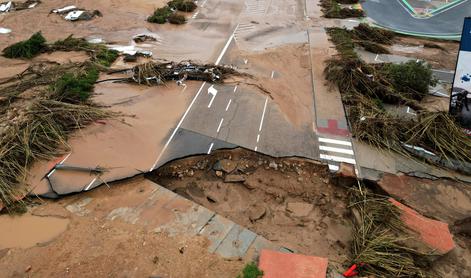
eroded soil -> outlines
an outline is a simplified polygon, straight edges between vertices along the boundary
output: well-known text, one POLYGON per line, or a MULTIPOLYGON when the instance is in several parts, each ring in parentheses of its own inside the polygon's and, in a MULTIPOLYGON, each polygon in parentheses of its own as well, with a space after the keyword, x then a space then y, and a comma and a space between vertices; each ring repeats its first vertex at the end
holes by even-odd
POLYGON ((219 151, 210 156, 197 156, 170 163, 149 175, 150 179, 214 211, 276 243, 303 254, 327 257, 334 264, 345 261, 349 251, 349 242, 351 238, 351 225, 347 213, 347 190, 329 182, 328 168, 315 162, 299 159, 275 159, 241 149, 227 151, 219 151))

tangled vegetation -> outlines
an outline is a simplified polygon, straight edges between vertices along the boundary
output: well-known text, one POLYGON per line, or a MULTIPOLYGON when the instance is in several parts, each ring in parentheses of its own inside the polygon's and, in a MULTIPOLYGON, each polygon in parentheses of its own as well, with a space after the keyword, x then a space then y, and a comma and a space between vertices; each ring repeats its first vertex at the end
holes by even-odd
POLYGON ((471 162, 471 140, 448 113, 439 111, 428 111, 419 102, 427 95, 430 85, 435 85, 430 66, 421 61, 411 61, 400 64, 367 64, 356 55, 354 48, 358 39, 365 39, 369 42, 387 44, 391 41, 392 35, 387 32, 378 30, 378 28, 362 26, 352 31, 339 28, 331 28, 327 30, 340 55, 329 60, 325 69, 326 79, 339 87, 349 119, 353 135, 358 139, 379 148, 390 150, 409 156, 413 155, 424 159, 428 162, 461 171, 466 171, 460 164, 471 162), (385 108, 385 104, 408 106, 417 112, 417 117, 405 117, 388 112, 385 108), (406 146, 415 146, 423 149, 423 151, 412 150, 406 146), (433 156, 424 156, 424 152, 432 152, 433 156), (374 30, 367 33, 363 30, 374 30))
POLYGON ((48 44, 40 32, 34 34, 27 40, 19 42, 7 47, 3 51, 3 56, 10 58, 23 58, 30 59, 42 53, 57 51, 85 51, 90 56, 91 60, 102 66, 108 67, 116 60, 119 55, 117 51, 108 48, 102 44, 92 44, 81 38, 75 38, 71 35, 63 40, 59 40, 53 43, 48 44))
POLYGON ((173 14, 173 12, 169 6, 164 6, 166 7, 159 8, 155 10, 153 14, 149 17, 148 17, 147 21, 153 23, 162 24, 166 23, 169 16, 173 14))
POLYGON ((426 277, 426 273, 421 268, 423 262, 427 262, 429 258, 428 254, 419 253, 415 250, 406 246, 405 242, 410 239, 410 234, 400 218, 401 216, 400 210, 392 203, 388 199, 388 197, 375 194, 359 183, 357 188, 351 188, 351 193, 350 208, 354 214, 352 249, 352 263, 362 266, 362 275, 372 275, 376 277, 426 277))
MULTIPOLYGON (((0 207, 5 205, 10 212, 12 208, 17 209, 23 205, 22 199, 27 193, 25 183, 28 169, 34 161, 52 158, 63 153, 68 148, 67 139, 71 132, 97 120, 116 116, 114 112, 106 111, 89 100, 99 75, 99 71, 112 63, 119 54, 115 51, 109 50, 103 45, 92 45, 84 40, 70 37, 48 45, 38 32, 27 42, 40 52, 54 51, 58 50, 67 51, 80 50, 85 51, 89 54, 90 60, 82 63, 54 64, 44 63, 32 64, 27 70, 13 77, 0 80, 0 207)), ((28 55, 23 57, 31 57, 35 55, 28 55)))
POLYGON ((191 0, 173 0, 167 3, 168 6, 173 9, 176 10, 184 12, 193 12, 197 7, 197 5, 191 0))
POLYGON ((342 4, 355 4, 359 2, 358 0, 320 0, 320 4, 325 17, 328 18, 355 18, 362 17, 365 15, 362 9, 356 9, 348 7, 342 7, 341 3, 342 4))
POLYGON ((27 40, 18 42, 10 46, 6 47, 3 51, 3 56, 10 58, 25 58, 30 59, 34 57, 43 51, 46 46, 46 39, 42 36, 41 32, 37 32, 28 39, 27 40))

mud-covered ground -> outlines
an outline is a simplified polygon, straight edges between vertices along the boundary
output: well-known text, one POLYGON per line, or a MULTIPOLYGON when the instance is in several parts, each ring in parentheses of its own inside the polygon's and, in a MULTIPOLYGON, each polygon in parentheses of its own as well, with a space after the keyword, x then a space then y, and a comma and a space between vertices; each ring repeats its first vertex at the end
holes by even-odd
POLYGON ((434 40, 411 37, 403 36, 396 37, 393 47, 388 47, 392 54, 425 60, 435 69, 440 69, 455 70, 459 47, 459 42, 454 41, 434 40))
POLYGON ((28 214, 12 217, 5 215, 0 216, 0 224, 2 228, 0 244, 0 277, 210 277, 236 277, 245 264, 241 261, 229 261, 207 251, 209 244, 205 237, 176 235, 171 237, 163 233, 156 233, 151 226, 142 221, 133 224, 121 219, 110 218, 108 214, 117 208, 139 206, 151 192, 155 190, 155 185, 145 183, 145 179, 139 177, 133 179, 104 186, 90 192, 70 196, 57 200, 35 200, 35 204, 30 206, 28 214), (21 230, 8 232, 4 227, 13 223, 21 230))

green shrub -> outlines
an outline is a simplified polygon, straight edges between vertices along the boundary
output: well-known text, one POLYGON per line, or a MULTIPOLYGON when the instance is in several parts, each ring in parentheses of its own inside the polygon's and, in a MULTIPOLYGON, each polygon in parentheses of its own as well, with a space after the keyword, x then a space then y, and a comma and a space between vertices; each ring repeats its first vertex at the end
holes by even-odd
POLYGON ((95 68, 90 68, 84 73, 75 75, 71 73, 66 73, 58 79, 52 87, 53 91, 53 98, 60 101, 75 104, 83 103, 88 100, 94 87, 94 85, 97 80, 99 76, 99 71, 95 68))
POLYGON ((149 17, 148 17, 147 21, 153 23, 164 24, 167 20, 168 17, 173 14, 173 12, 169 6, 164 6, 166 7, 159 8, 154 11, 154 14, 149 17))
POLYGON ((239 274, 238 278, 259 278, 263 276, 263 271, 259 269, 257 265, 253 262, 246 264, 243 270, 242 271, 242 276, 240 275, 239 274))
POLYGON ((173 0, 169 2, 168 3, 167 5, 173 9, 184 12, 193 12, 197 7, 197 6, 193 1, 189 0, 173 0))
POLYGON ((3 56, 10 58, 26 58, 30 59, 39 54, 46 46, 46 39, 42 36, 41 32, 37 32, 31 36, 28 40, 18 42, 8 47, 3 50, 3 56))
POLYGON ((174 24, 181 25, 179 24, 184 24, 186 22, 186 18, 182 15, 178 14, 172 14, 172 15, 168 17, 168 19, 169 23, 174 24))
POLYGON ((395 90, 407 94, 411 99, 420 100, 428 93, 430 85, 434 86, 436 82, 432 74, 431 66, 423 61, 410 61, 400 64, 385 64, 382 70, 387 78, 390 80, 395 90))

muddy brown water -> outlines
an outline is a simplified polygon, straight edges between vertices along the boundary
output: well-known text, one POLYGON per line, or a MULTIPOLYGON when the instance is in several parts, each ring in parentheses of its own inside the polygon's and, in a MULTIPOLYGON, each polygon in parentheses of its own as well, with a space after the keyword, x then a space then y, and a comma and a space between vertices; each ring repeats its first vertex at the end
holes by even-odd
POLYGON ((42 217, 29 214, 18 216, 0 215, 0 249, 11 248, 27 248, 32 247, 38 244, 49 242, 62 233, 67 229, 69 223, 68 219, 53 217, 42 217))

